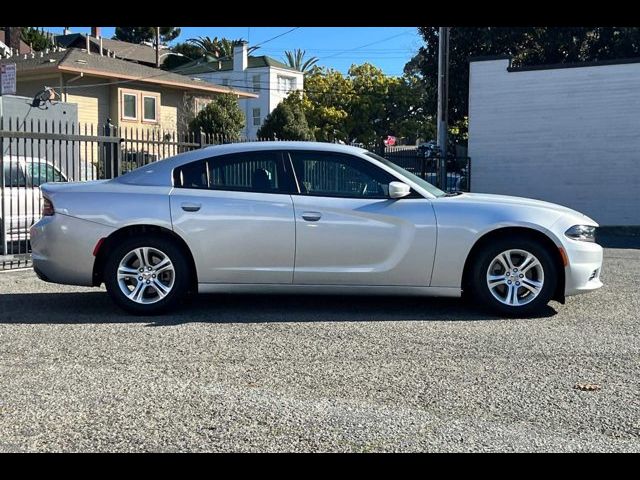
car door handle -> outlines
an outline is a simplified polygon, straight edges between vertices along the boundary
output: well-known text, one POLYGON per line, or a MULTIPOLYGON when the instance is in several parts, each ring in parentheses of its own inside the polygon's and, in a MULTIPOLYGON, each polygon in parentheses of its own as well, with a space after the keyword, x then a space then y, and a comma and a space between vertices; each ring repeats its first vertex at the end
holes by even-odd
POLYGON ((303 212, 302 217, 304 220, 314 222, 320 220, 322 216, 320 212, 303 212))
POLYGON ((181 208, 185 211, 188 212, 196 212, 200 210, 201 206, 201 204, 197 203, 189 203, 185 202, 181 204, 181 208))

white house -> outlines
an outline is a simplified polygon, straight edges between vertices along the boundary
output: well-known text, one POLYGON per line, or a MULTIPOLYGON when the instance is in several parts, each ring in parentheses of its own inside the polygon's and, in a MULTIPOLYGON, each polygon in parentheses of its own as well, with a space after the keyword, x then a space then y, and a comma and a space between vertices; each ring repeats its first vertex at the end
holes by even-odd
POLYGON ((469 93, 469 155, 472 160, 472 191, 514 195, 541 199, 568 206, 587 214, 603 225, 640 225, 640 58, 589 63, 512 68, 508 57, 471 60, 470 66, 469 93))
MULTIPOLYGON (((304 86, 304 74, 268 56, 253 56, 247 54, 247 43, 243 43, 234 47, 233 59, 218 60, 199 62, 178 67, 182 73, 212 83, 257 94, 259 98, 240 99, 239 104, 245 114, 246 121, 245 136, 249 139, 256 139, 258 130, 266 117, 292 90, 302 90, 304 86)), ((204 108, 203 104, 197 108, 204 108)))

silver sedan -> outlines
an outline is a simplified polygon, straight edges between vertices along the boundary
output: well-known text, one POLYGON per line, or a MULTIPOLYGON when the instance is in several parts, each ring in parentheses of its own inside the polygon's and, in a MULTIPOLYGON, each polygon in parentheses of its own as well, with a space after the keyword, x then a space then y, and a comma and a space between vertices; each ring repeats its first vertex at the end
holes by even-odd
POLYGON ((109 181, 43 185, 43 218, 31 228, 34 270, 42 280, 66 284, 96 286, 104 283, 111 298, 123 309, 134 314, 155 314, 176 307, 188 292, 220 292, 388 294, 458 297, 465 295, 503 315, 530 315, 554 299, 564 303, 564 297, 601 288, 602 249, 595 241, 596 221, 566 207, 531 199, 483 194, 448 194, 385 159, 363 149, 350 146, 304 142, 257 142, 211 147, 178 155, 143 167, 109 181))

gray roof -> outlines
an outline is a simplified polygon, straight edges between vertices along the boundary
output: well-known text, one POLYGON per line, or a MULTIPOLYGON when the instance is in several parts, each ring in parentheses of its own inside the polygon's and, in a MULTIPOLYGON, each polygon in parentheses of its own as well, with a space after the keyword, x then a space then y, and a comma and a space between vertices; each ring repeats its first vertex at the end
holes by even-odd
POLYGON ((53 71, 68 72, 84 72, 89 75, 128 80, 139 82, 158 84, 187 90, 191 89, 216 93, 231 93, 245 97, 256 97, 257 95, 211 84, 207 82, 195 80, 187 76, 116 58, 94 54, 89 54, 84 50, 72 48, 66 50, 60 49, 41 55, 37 52, 33 58, 29 55, 23 55, 0 59, 0 63, 16 63, 17 74, 35 74, 53 71))
MULTIPOLYGON (((229 71, 233 69, 233 62, 231 59, 221 60, 222 61, 209 57, 206 59, 201 59, 180 66, 174 69, 188 75, 221 71, 229 71)), ((248 56, 248 68, 274 67, 288 70, 300 73, 299 71, 279 61, 267 56, 248 56)))
MULTIPOLYGON (((155 67, 156 59, 156 52, 154 48, 150 46, 142 44, 136 44, 102 37, 103 48, 115 53, 115 57, 147 64, 155 67)), ((74 34, 61 35, 55 36, 55 41, 60 47, 69 48, 86 48, 86 35, 81 33, 72 33, 74 34)), ((98 52, 100 43, 99 39, 89 36, 90 41, 93 46, 92 51, 98 52)), ((168 58, 165 56, 160 58, 160 65, 168 58)))

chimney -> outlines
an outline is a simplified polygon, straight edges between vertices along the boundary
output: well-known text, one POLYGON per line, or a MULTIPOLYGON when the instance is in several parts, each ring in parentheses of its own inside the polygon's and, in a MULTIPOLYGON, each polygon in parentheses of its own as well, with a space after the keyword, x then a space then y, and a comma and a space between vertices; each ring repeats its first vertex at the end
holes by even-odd
POLYGON ((63 35, 67 35, 72 33, 70 28, 68 27, 64 27, 63 31, 63 35))
POLYGON ((101 27, 91 27, 91 36, 97 38, 101 37, 101 27))
POLYGON ((248 65, 247 42, 243 41, 238 44, 234 45, 233 50, 233 71, 243 71, 247 69, 248 65))
POLYGON ((18 53, 20 53, 20 45, 21 31, 21 27, 5 27, 5 42, 8 47, 15 50, 18 53))

